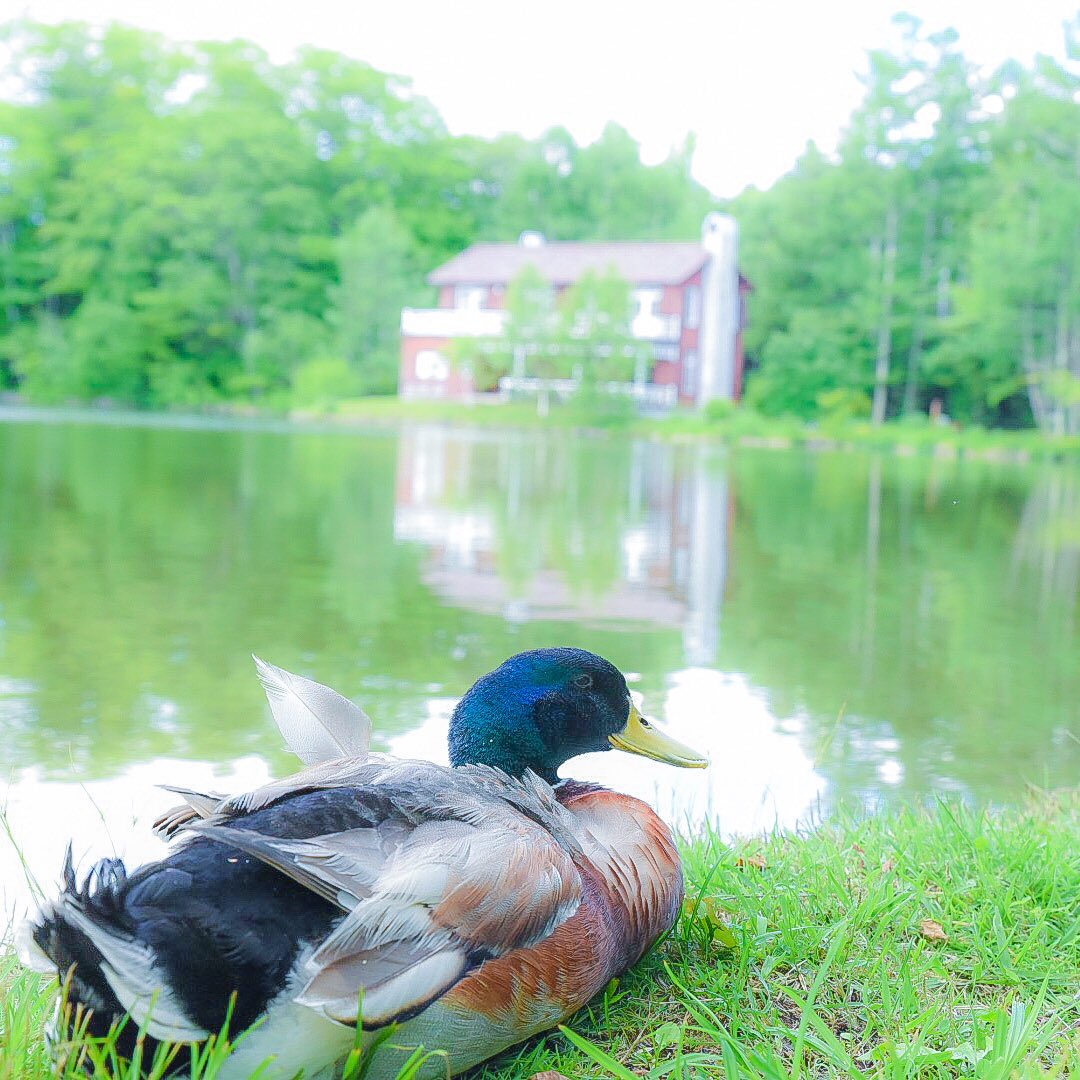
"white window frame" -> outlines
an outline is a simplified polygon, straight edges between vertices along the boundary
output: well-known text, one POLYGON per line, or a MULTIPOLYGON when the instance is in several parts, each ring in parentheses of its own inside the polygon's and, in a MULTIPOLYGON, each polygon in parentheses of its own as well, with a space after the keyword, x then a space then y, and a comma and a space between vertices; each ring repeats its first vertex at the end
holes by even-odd
POLYGON ((696 397, 700 375, 700 361, 698 351, 695 349, 691 349, 686 352, 683 362, 683 369, 681 375, 682 390, 684 395, 688 397, 696 397))
POLYGON ((685 289, 684 304, 684 326, 689 329, 697 329, 700 325, 702 310, 702 297, 700 285, 690 285, 685 289))
POLYGON ((483 285, 457 285, 454 289, 454 307, 459 310, 484 310, 487 305, 488 287, 483 285))
POLYGON ((661 314, 660 309, 663 302, 663 287, 640 287, 633 290, 634 312, 635 317, 642 316, 658 318, 661 314))
POLYGON ((435 349, 422 349, 417 352, 414 366, 415 376, 418 381, 431 382, 447 382, 450 372, 450 366, 448 358, 442 353, 435 349))

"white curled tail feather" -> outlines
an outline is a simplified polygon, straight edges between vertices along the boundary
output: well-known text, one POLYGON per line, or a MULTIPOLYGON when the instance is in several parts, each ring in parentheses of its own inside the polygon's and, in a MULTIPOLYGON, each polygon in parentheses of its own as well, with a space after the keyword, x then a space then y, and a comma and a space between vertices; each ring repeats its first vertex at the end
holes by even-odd
POLYGON ((370 739, 371 721, 363 709, 331 688, 273 665, 253 655, 258 675, 266 693, 274 719, 289 748, 300 760, 309 765, 344 758, 367 758, 370 739))

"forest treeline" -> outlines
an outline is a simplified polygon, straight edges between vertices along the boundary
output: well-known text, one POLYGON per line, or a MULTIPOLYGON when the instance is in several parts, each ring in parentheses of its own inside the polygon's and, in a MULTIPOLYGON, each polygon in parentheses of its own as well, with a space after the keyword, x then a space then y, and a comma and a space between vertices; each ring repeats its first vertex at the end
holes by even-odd
MULTIPOLYGON (((226 400, 278 403, 394 390, 400 307, 430 302, 426 273, 475 240, 513 240, 527 228, 559 240, 694 239, 706 212, 722 208, 741 222, 741 267, 753 282, 747 396, 755 408, 772 415, 915 417, 940 410, 960 421, 1080 432, 1080 80, 1074 68, 1045 57, 983 73, 965 58, 954 32, 929 33, 913 18, 900 16, 898 48, 869 53, 864 95, 834 155, 809 146, 791 173, 769 188, 720 202, 691 177, 692 142, 648 167, 629 133, 612 124, 588 147, 556 128, 537 138, 451 136, 436 109, 401 78, 331 51, 307 49, 279 64, 249 42, 178 44, 130 27, 12 22, 0 29, 0 385, 38 402, 104 398, 144 406, 199 406, 226 400)), ((1065 28, 1070 59, 1080 61, 1080 21, 1065 28)))

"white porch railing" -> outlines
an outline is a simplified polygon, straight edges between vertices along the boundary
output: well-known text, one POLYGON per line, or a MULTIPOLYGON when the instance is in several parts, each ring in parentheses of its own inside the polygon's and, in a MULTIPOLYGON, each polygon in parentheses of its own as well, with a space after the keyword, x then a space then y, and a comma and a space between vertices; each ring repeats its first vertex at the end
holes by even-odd
MULTIPOLYGON (((423 337, 499 337, 504 333, 509 316, 506 310, 475 308, 434 308, 420 309, 404 308, 401 314, 401 332, 408 336, 423 337)), ((656 342, 678 342, 682 323, 679 316, 642 313, 634 317, 630 327, 632 336, 638 340, 656 342)))
MULTIPOLYGON (((670 409, 676 407, 678 391, 674 384, 631 383, 610 381, 597 383, 597 388, 602 392, 614 395, 630 396, 641 408, 658 409, 670 409)), ((561 400, 567 400, 580 389, 580 381, 576 379, 545 379, 534 377, 503 376, 499 381, 500 392, 507 395, 515 393, 538 395, 544 391, 561 400)))
POLYGON ((506 310, 497 310, 466 308, 444 308, 419 309, 403 308, 401 315, 401 333, 413 337, 446 338, 469 337, 498 337, 503 334, 508 316, 506 310))
POLYGON ((635 339, 649 341, 676 341, 680 338, 681 326, 681 320, 678 315, 658 314, 650 312, 641 312, 632 319, 631 326, 631 333, 635 339))

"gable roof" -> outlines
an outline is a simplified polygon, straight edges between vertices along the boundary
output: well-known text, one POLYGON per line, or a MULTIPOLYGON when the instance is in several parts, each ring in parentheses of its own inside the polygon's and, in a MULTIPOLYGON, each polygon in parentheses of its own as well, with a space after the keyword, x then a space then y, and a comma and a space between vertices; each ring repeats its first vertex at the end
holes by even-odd
POLYGON ((533 265, 546 280, 556 285, 568 284, 576 281, 588 270, 603 271, 613 267, 620 277, 633 284, 673 285, 682 283, 703 267, 709 255, 698 242, 546 242, 536 246, 527 246, 517 243, 476 243, 434 271, 427 278, 433 285, 485 285, 510 283, 526 266, 533 265))

